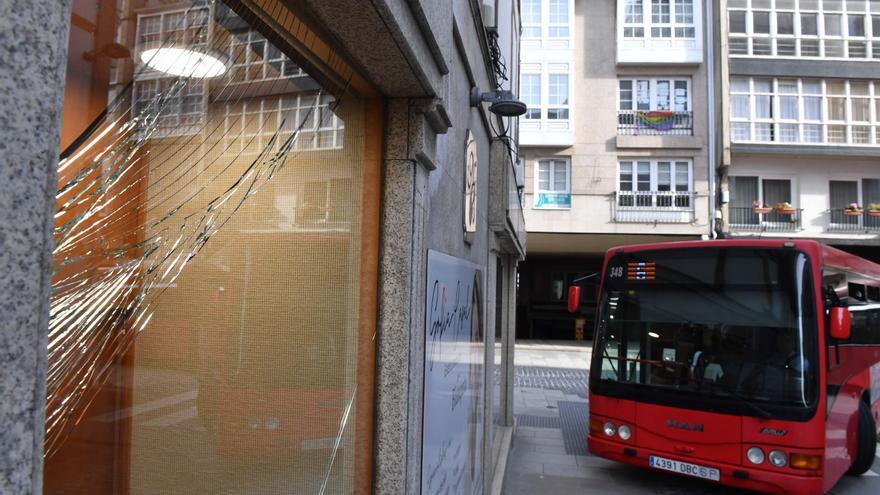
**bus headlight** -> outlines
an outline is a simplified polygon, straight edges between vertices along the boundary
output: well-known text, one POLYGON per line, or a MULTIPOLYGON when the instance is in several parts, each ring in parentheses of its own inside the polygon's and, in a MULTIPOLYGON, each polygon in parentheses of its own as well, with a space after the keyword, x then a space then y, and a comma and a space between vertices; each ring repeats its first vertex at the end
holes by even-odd
POLYGON ((616 434, 616 429, 614 424, 610 422, 606 422, 603 427, 604 432, 608 437, 612 437, 616 434))
POLYGON ((770 464, 778 468, 781 468, 786 466, 788 462, 787 455, 783 451, 777 450, 773 450, 769 452, 768 457, 770 464))
POLYGON ((626 425, 621 425, 618 429, 618 434, 621 439, 625 441, 630 439, 632 434, 630 427, 626 425))
POLYGON ((758 465, 763 463, 765 459, 765 455, 762 449, 758 447, 750 447, 747 452, 747 459, 752 463, 758 465))

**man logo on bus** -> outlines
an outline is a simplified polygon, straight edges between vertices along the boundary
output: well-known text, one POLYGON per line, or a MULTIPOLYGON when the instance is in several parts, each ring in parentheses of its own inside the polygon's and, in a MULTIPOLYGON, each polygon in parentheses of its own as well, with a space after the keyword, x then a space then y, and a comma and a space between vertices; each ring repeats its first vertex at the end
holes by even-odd
POLYGON ((696 432, 704 432, 704 425, 695 423, 691 424, 685 422, 680 422, 676 420, 672 419, 667 419, 666 424, 668 427, 678 429, 696 432))

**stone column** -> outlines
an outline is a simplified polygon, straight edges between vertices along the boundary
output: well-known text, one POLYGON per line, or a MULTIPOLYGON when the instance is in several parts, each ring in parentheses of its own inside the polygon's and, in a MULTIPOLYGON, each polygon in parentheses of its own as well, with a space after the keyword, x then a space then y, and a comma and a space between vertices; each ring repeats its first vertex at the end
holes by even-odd
POLYGON ((66 65, 71 0, 0 0, 0 398, 0 493, 41 494, 42 484, 47 335, 50 291, 53 216, 64 78, 66 65))
POLYGON ((389 494, 420 493, 421 433, 424 363, 424 287, 426 274, 425 221, 427 213, 427 183, 429 172, 433 170, 437 131, 444 132, 448 126, 430 124, 438 120, 435 103, 428 99, 389 99, 386 108, 385 142, 379 273, 379 299, 376 346, 376 427, 374 439, 374 494, 379 495, 389 494))

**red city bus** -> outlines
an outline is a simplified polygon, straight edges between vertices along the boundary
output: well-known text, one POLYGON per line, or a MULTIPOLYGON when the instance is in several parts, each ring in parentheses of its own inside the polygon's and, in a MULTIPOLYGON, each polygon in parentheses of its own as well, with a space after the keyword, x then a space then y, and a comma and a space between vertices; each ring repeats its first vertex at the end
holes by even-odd
MULTIPOLYGON (((593 454, 619 462, 711 480, 725 485, 771 493, 821 494, 830 490, 845 473, 858 475, 868 471, 874 460, 880 413, 880 266, 813 241, 724 240, 631 246, 609 249, 604 262, 590 376, 590 410, 588 448, 593 454)), ((580 288, 570 288, 570 307, 576 307, 580 288)))

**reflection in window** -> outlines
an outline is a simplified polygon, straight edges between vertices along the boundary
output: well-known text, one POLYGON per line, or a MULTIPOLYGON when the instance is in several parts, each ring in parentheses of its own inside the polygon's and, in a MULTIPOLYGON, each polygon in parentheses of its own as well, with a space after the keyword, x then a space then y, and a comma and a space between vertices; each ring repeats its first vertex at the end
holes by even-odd
POLYGON ((355 493, 365 485, 353 466, 363 464, 370 426, 363 424, 358 381, 366 369, 362 358, 371 352, 360 321, 363 265, 362 244, 364 204, 366 102, 338 88, 324 85, 291 59, 299 56, 291 46, 276 46, 221 2, 151 2, 149 12, 140 9, 144 2, 74 1, 73 13, 85 19, 102 19, 94 33, 73 23, 61 130, 64 154, 59 166, 52 309, 48 352, 46 493, 319 493, 355 493), (197 77, 196 65, 180 54, 165 67, 140 57, 145 52, 208 55, 223 68, 215 77, 197 77), (100 57, 86 56, 101 39, 117 42, 100 57))

